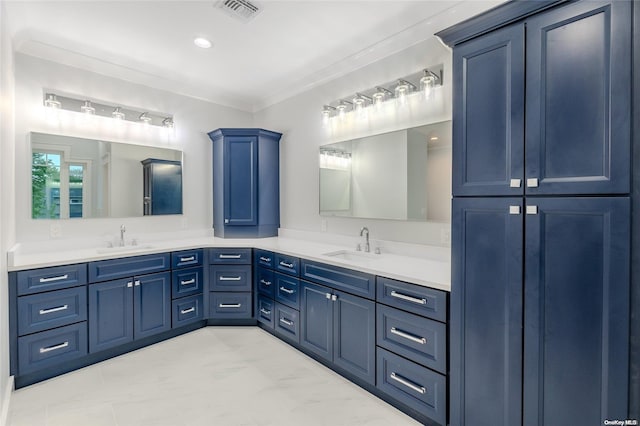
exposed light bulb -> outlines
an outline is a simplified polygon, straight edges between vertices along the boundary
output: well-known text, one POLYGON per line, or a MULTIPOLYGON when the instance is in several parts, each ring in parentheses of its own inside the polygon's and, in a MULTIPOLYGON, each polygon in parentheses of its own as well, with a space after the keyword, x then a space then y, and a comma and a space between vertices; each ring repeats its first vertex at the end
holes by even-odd
POLYGON ((80 108, 81 112, 86 114, 91 115, 95 114, 95 108, 94 108, 89 100, 86 100, 82 106, 80 108))
POLYGON ((61 102, 57 100, 57 98, 55 94, 46 94, 46 98, 44 102, 44 106, 49 108, 60 109, 61 107, 61 102))
POLYGON ((112 117, 117 120, 124 120, 125 118, 125 114, 122 112, 120 107, 116 107, 112 113, 112 117))

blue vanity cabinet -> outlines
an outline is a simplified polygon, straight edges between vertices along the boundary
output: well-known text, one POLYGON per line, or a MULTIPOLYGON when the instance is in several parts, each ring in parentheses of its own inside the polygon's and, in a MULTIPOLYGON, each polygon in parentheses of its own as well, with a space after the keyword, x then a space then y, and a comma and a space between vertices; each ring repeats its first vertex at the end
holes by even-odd
POLYGON ((253 270, 252 266, 253 258, 252 249, 240 248, 211 248, 209 252, 209 269, 208 273, 209 287, 208 303, 210 323, 221 324, 255 324, 253 313, 254 296, 252 291, 253 285, 253 270))
POLYGON ((15 376, 18 387, 24 376, 46 371, 53 371, 86 355, 88 351, 87 338, 87 263, 69 265, 55 266, 9 273, 9 307, 10 361, 11 374, 15 376))
POLYGON ((160 273, 138 276, 89 285, 89 349, 91 353, 106 349, 166 331, 171 328, 171 275, 168 271, 160 273))
MULTIPOLYGON (((300 345, 331 363, 336 368, 369 384, 375 385, 375 302, 371 300, 329 287, 300 280, 301 288, 300 323, 300 345)), ((331 271, 334 267, 325 265, 327 276, 334 276, 335 271, 331 271)), ((345 272, 344 268, 336 268, 341 272, 345 272)))
POLYGON ((215 236, 225 238, 248 238, 276 236, 279 225, 279 142, 282 134, 262 129, 244 129, 222 128, 208 133, 213 145, 213 223, 215 236))
POLYGON ((202 320, 204 317, 204 301, 203 292, 205 281, 204 265, 205 250, 201 249, 191 249, 171 253, 172 277, 172 291, 171 314, 172 328, 178 328, 188 324, 202 320))
POLYGON ((149 158, 141 161, 143 168, 143 215, 159 215, 182 214, 182 165, 181 161, 177 161, 149 158))

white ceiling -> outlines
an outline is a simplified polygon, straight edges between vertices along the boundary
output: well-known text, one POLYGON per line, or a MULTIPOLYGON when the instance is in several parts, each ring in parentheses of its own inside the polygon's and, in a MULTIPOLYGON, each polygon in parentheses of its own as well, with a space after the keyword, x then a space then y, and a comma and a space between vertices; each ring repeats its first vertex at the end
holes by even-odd
POLYGON ((366 65, 430 37, 435 32, 498 4, 501 0, 433 1, 366 1, 258 0, 254 2, 263 10, 248 22, 235 20, 214 6, 215 0, 202 1, 118 0, 106 1, 4 0, 16 51, 138 83, 250 111, 255 111, 366 65), (213 42, 213 48, 201 49, 193 46, 195 36, 205 36, 213 42))

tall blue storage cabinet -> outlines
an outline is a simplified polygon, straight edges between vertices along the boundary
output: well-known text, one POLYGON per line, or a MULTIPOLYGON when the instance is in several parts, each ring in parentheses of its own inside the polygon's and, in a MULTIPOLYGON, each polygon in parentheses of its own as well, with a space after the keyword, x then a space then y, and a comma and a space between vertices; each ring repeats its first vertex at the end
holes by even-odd
POLYGON ((182 214, 182 166, 181 161, 176 161, 148 158, 141 161, 143 168, 143 215, 159 215, 182 214))
POLYGON ((437 34, 453 48, 453 175, 450 410, 451 425, 556 426, 567 424, 599 425, 609 420, 638 418, 638 351, 632 346, 638 330, 631 317, 633 296, 637 299, 637 283, 631 279, 632 129, 632 17, 638 4, 624 1, 577 1, 510 2, 437 34))
POLYGON ((279 142, 282 134, 262 129, 242 129, 220 128, 209 133, 213 146, 213 224, 215 236, 225 238, 248 238, 277 236, 279 224, 279 142))

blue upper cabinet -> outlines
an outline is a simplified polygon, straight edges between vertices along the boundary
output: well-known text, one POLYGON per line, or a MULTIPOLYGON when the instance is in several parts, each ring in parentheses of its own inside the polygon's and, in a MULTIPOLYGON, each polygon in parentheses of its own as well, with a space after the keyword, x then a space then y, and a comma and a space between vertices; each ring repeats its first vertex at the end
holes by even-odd
POLYGON ((587 1, 567 6, 527 19, 526 154, 526 193, 531 194, 627 194, 630 188, 631 72, 631 1, 587 1))
POLYGON ((631 83, 631 1, 587 1, 563 6, 529 17, 525 20, 456 45, 453 54, 454 93, 453 106, 453 196, 535 195, 624 194, 630 192, 631 83))
POLYGON ((524 24, 519 24, 470 41, 455 49, 453 55, 454 76, 453 137, 453 154, 454 162, 452 188, 454 196, 493 195, 522 195, 522 188, 524 152, 524 24))
POLYGON ((215 236, 233 238, 271 237, 276 236, 279 224, 279 141, 282 134, 262 129, 227 129, 212 130, 209 135, 213 143, 213 224, 215 236))

